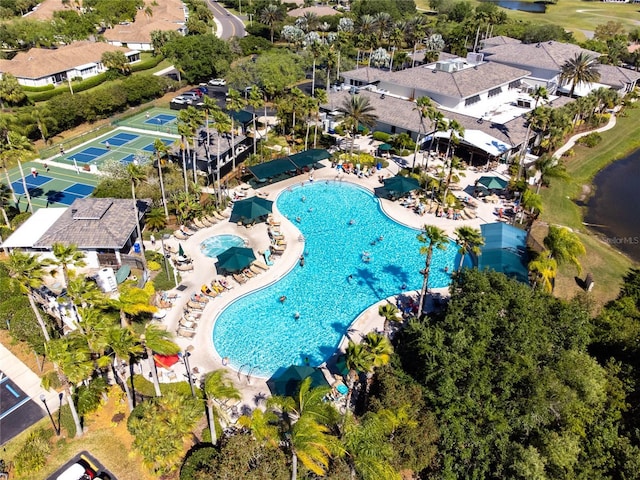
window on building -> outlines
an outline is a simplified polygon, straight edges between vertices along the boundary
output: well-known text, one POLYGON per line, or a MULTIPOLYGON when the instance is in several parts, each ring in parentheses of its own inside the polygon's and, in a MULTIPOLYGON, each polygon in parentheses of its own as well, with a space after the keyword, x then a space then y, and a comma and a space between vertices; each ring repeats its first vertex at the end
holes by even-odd
POLYGON ((469 106, 474 104, 480 101, 480 97, 479 95, 475 95, 471 97, 470 97, 465 100, 465 106, 469 106))
POLYGON ((502 93, 502 88, 500 87, 499 87, 491 89, 488 93, 488 97, 490 98, 498 95, 502 93))
POLYGON ((521 82, 520 80, 516 80, 511 82, 510 82, 508 86, 509 89, 516 89, 520 87, 521 86, 521 82))

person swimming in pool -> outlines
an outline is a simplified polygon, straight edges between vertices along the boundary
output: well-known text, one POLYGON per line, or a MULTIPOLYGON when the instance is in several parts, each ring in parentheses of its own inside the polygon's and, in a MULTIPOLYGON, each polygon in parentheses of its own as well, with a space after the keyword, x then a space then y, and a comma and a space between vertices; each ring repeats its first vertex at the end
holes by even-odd
POLYGON ((284 295, 283 295, 281 296, 280 296, 279 300, 283 305, 287 299, 288 298, 284 295))

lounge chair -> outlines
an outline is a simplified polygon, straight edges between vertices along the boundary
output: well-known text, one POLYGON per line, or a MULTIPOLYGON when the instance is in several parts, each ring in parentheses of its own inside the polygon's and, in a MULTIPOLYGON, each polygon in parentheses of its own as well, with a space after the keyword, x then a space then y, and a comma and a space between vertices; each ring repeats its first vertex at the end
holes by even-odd
POLYGON ((186 272, 194 270, 194 267, 192 263, 182 263, 184 264, 180 264, 176 265, 175 269, 182 272, 186 272))
POLYGON ((211 225, 217 224, 216 223, 220 220, 218 219, 212 215, 206 215, 202 218, 206 219, 211 225))
POLYGON ((225 217, 218 212, 216 211, 215 210, 212 214, 214 218, 215 218, 221 221, 226 219, 226 217, 225 217))
POLYGON ((182 327, 190 329, 195 329, 197 326, 197 322, 191 320, 187 320, 183 318, 181 320, 180 318, 179 325, 182 327))
POLYGON ((247 278, 240 274, 234 274, 232 275, 234 279, 238 284, 242 284, 246 283, 247 279, 247 278))
POLYGON ((202 229, 208 227, 208 225, 206 225, 199 219, 194 219, 193 222, 196 227, 200 229, 202 229))
POLYGON ((188 235, 180 230, 176 230, 174 233, 174 237, 179 240, 186 240, 190 237, 188 235))
POLYGON ((191 301, 191 300, 187 303, 187 307, 194 310, 200 310, 202 311, 205 307, 207 305, 199 302, 191 301))
POLYGON ((187 328, 185 327, 179 327, 177 330, 177 335, 183 337, 188 338, 192 338, 196 335, 196 330, 187 328))
POLYGON ((211 289, 206 285, 203 285, 201 288, 201 292, 208 297, 213 298, 215 297, 220 293, 211 289))
POLYGON ((264 272, 264 270, 263 270, 252 264, 252 265, 249 266, 249 269, 253 274, 258 275, 264 272))
POLYGON ((254 260, 256 261, 252 262, 252 265, 257 267, 262 270, 265 271, 269 269, 269 266, 262 262, 258 260, 254 260))
POLYGON ((202 315, 202 311, 201 310, 195 311, 190 310, 192 309, 186 308, 183 311, 183 315, 186 319, 191 320, 196 320, 200 319, 202 315))
POLYGON ((191 296, 190 301, 191 301, 205 305, 209 302, 210 299, 202 292, 203 293, 193 293, 191 296))
POLYGON ((271 247, 272 252, 284 252, 286 248, 286 243, 284 244, 279 244, 271 245, 270 249, 271 247))
POLYGON ((268 266, 274 265, 273 264, 273 263, 270 259, 272 253, 270 249, 268 249, 264 251, 263 255, 265 260, 265 264, 268 266))
POLYGON ((267 223, 272 226, 280 226, 281 224, 281 222, 279 221, 275 221, 273 217, 268 217, 267 223))
POLYGON ((177 254, 178 253, 178 249, 175 247, 170 246, 172 245, 165 245, 164 250, 165 248, 166 253, 173 253, 177 254))

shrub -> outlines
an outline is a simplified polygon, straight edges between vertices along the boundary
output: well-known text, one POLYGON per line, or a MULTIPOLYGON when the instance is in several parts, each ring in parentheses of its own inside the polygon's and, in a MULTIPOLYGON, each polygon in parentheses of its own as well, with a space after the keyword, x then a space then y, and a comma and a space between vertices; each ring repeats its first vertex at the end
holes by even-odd
POLYGON ((147 267, 152 271, 157 271, 161 269, 161 264, 155 261, 150 261, 147 263, 147 267))
POLYGON ((592 148, 599 144, 602 140, 602 139, 601 135, 597 132, 593 132, 579 139, 578 138, 578 143, 582 145, 584 145, 589 148, 592 148))
POLYGON ((165 59, 162 55, 157 55, 157 56, 146 59, 131 65, 130 70, 132 73, 142 71, 149 69, 154 68, 165 59))
POLYGON ((269 50, 273 47, 270 41, 265 38, 259 36, 249 35, 238 40, 238 43, 242 51, 242 54, 245 56, 262 53, 269 50))
POLYGON ((73 85, 73 89, 74 93, 78 93, 95 87, 103 83, 107 78, 107 72, 91 77, 81 82, 76 85, 73 85))
POLYGON ((565 157, 573 157, 575 154, 575 150, 573 149, 569 149, 563 153, 562 156, 565 157))
POLYGON ((22 86, 23 91, 28 92, 42 92, 52 90, 56 89, 54 88, 56 87, 52 84, 48 84, 46 85, 37 87, 33 86, 22 86))
MULTIPOLYGON (((134 375, 134 388, 136 393, 149 397, 155 396, 155 390, 152 382, 140 375, 134 375)), ((180 381, 182 382, 160 383, 160 389, 163 394, 171 391, 176 392, 186 397, 191 397, 191 390, 187 381, 180 381)), ((196 389, 196 394, 199 395, 199 389, 196 389)))
POLYGON ((23 447, 14 459, 14 466, 18 474, 27 473, 31 474, 40 470, 46 463, 47 456, 50 451, 50 447, 49 440, 54 432, 50 430, 39 429, 30 434, 23 447))
POLYGON ((69 91, 66 89, 53 89, 55 90, 50 90, 43 92, 36 93, 28 96, 31 101, 35 103, 40 102, 46 101, 58 95, 69 91))
POLYGON ((29 218, 32 214, 29 212, 24 212, 17 215, 11 220, 11 224, 12 228, 16 229, 29 218))
POLYGON ((384 132, 378 131, 374 131, 372 136, 374 140, 385 142, 389 142, 391 138, 391 134, 384 132))
POLYGON ((76 432, 76 428, 70 408, 66 403, 60 409, 60 428, 65 430, 67 433, 67 437, 71 438, 75 437, 76 432))

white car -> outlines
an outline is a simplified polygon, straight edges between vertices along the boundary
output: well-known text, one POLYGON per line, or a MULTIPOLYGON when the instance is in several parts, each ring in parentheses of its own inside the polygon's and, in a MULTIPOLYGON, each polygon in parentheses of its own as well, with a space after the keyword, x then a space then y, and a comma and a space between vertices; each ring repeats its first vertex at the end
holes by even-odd
POLYGON ((214 86, 225 86, 226 84, 226 80, 222 78, 215 78, 208 81, 209 85, 214 86))
POLYGON ((177 104, 190 104, 192 101, 192 99, 184 97, 185 96, 177 96, 172 99, 171 102, 177 104))

